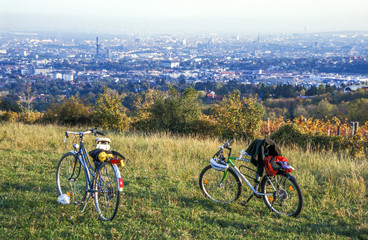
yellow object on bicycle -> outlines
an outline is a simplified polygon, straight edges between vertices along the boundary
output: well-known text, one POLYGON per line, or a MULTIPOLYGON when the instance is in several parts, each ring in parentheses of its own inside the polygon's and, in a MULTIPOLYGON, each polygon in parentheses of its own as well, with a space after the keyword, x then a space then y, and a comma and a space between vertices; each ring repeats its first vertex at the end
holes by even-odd
POLYGON ((107 158, 111 158, 115 157, 111 154, 107 154, 106 152, 102 152, 98 154, 98 159, 102 162, 104 162, 107 158))

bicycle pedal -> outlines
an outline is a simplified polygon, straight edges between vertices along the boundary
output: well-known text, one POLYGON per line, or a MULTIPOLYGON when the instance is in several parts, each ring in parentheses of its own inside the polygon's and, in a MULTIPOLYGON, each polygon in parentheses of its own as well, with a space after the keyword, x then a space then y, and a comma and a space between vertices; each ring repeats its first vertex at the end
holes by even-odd
POLYGON ((83 202, 81 201, 75 201, 73 204, 77 206, 79 206, 83 204, 83 202))
POLYGON ((242 206, 247 206, 248 202, 249 201, 244 201, 240 203, 242 206))

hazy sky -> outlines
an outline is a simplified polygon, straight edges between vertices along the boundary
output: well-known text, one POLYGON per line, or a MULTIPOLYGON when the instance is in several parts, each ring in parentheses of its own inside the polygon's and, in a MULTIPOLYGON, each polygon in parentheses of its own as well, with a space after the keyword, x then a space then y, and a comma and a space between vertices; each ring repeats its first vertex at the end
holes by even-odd
POLYGON ((101 33, 105 32, 124 33, 136 31, 141 32, 159 32, 163 33, 188 32, 198 33, 221 32, 229 33, 304 32, 355 31, 368 31, 368 0, 220 0, 136 0, 132 1, 118 0, 0 0, 0 31, 52 31, 101 33))

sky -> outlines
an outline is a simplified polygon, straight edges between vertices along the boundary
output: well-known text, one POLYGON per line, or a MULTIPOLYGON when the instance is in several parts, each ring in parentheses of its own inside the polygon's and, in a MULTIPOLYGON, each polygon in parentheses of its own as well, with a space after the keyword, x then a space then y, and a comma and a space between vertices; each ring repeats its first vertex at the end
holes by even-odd
POLYGON ((368 0, 136 0, 132 1, 121 0, 0 0, 0 31, 26 31, 30 32, 39 31, 51 31, 91 33, 130 33, 134 32, 149 33, 230 33, 234 34, 261 33, 294 33, 317 32, 358 31, 368 31, 368 0))

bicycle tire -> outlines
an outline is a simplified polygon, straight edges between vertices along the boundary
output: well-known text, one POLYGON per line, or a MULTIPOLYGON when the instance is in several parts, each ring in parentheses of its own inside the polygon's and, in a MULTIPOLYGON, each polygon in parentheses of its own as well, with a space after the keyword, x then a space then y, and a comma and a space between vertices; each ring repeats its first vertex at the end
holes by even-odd
POLYGON ((291 174, 283 173, 283 172, 275 175, 274 177, 264 176, 261 183, 261 192, 267 194, 272 194, 272 196, 264 196, 263 198, 266 205, 270 210, 280 215, 294 216, 295 217, 301 212, 303 204, 303 196, 300 188, 295 178, 291 174))
POLYGON ((119 182, 118 175, 115 169, 111 163, 105 162, 100 165, 98 172, 96 175, 95 184, 95 189, 96 191, 94 195, 95 199, 96 210, 101 218, 106 221, 110 221, 114 218, 116 214, 118 209, 120 196, 119 187, 119 182))
POLYGON ((216 202, 223 203, 228 203, 236 201, 241 195, 242 185, 241 181, 234 170, 231 167, 227 169, 227 177, 223 180, 225 172, 220 171, 213 169, 211 165, 207 165, 202 171, 199 178, 199 184, 203 194, 207 197, 216 202))
POLYGON ((76 205, 83 203, 87 195, 87 180, 85 171, 81 162, 77 155, 71 152, 68 152, 62 156, 58 164, 56 174, 56 181, 59 194, 67 194, 70 198, 70 202, 76 205))

